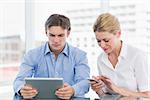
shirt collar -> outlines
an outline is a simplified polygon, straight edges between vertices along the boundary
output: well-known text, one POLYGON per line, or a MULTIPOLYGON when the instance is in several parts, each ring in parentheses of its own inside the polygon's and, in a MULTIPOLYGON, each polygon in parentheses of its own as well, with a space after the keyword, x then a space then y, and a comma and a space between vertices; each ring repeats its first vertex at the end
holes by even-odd
MULTIPOLYGON (((69 48, 68 43, 66 43, 64 48, 62 52, 60 52, 67 56, 69 55, 69 48)), ((45 51, 44 54, 47 55, 48 53, 52 54, 52 51, 50 50, 48 42, 47 42, 45 47, 45 51)))
POLYGON ((123 42, 122 41, 122 46, 121 51, 119 57, 119 58, 123 58, 126 59, 127 51, 127 45, 123 42))
POLYGON ((45 49, 44 55, 45 53, 45 55, 51 52, 49 48, 48 42, 46 42, 45 49))
MULTIPOLYGON (((118 58, 119 61, 121 58, 126 59, 127 55, 127 45, 123 42, 122 41, 122 46, 119 57, 118 58)), ((110 63, 106 61, 108 61, 108 55, 104 52, 102 56, 102 61, 106 63, 107 63, 108 66, 109 64, 110 63)))
POLYGON ((67 42, 65 45, 65 47, 62 52, 64 54, 67 56, 69 56, 69 47, 67 42))

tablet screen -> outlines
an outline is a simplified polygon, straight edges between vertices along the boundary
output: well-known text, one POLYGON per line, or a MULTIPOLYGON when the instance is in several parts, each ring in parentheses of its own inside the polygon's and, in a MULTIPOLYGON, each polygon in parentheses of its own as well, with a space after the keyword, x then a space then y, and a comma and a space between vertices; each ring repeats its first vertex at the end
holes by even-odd
POLYGON ((38 91, 38 93, 35 98, 38 99, 55 99, 59 98, 55 95, 55 91, 63 86, 63 78, 25 78, 26 85, 27 84, 28 84, 32 86, 32 87, 37 89, 38 91))

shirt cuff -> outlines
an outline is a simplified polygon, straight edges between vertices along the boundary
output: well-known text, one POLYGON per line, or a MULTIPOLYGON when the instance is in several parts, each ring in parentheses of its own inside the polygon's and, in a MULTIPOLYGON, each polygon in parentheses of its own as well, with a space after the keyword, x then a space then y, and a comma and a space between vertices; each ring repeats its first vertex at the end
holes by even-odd
POLYGON ((73 87, 75 92, 74 95, 75 97, 78 96, 79 92, 80 94, 80 87, 78 85, 74 85, 71 87, 73 87))
POLYGON ((25 85, 20 85, 22 86, 19 86, 16 92, 17 95, 21 96, 20 89, 21 91, 21 88, 25 85))

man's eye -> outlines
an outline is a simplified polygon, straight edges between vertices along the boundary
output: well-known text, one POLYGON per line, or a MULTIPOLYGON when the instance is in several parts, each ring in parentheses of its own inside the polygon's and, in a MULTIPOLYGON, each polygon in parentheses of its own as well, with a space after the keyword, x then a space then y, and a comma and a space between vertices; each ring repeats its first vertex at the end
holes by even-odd
POLYGON ((54 37, 56 35, 50 34, 49 35, 49 36, 54 37))
POLYGON ((65 35, 61 34, 63 35, 59 35, 59 37, 63 37, 65 35))

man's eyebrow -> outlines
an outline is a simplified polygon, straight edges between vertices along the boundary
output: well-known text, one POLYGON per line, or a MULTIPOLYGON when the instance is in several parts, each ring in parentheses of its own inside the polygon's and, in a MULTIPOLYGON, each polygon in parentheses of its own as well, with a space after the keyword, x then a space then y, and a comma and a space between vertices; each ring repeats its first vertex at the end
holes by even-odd
POLYGON ((57 34, 60 35, 64 35, 64 33, 59 33, 61 34, 57 34))
POLYGON ((53 34, 49 32, 48 34, 53 34))
MULTIPOLYGON (((64 33, 60 33, 59 35, 58 33, 57 36, 62 35, 66 35, 64 33)), ((50 33, 47 34, 51 35, 55 35, 57 34, 50 33)))
POLYGON ((50 35, 55 35, 52 33, 47 33, 50 35))

